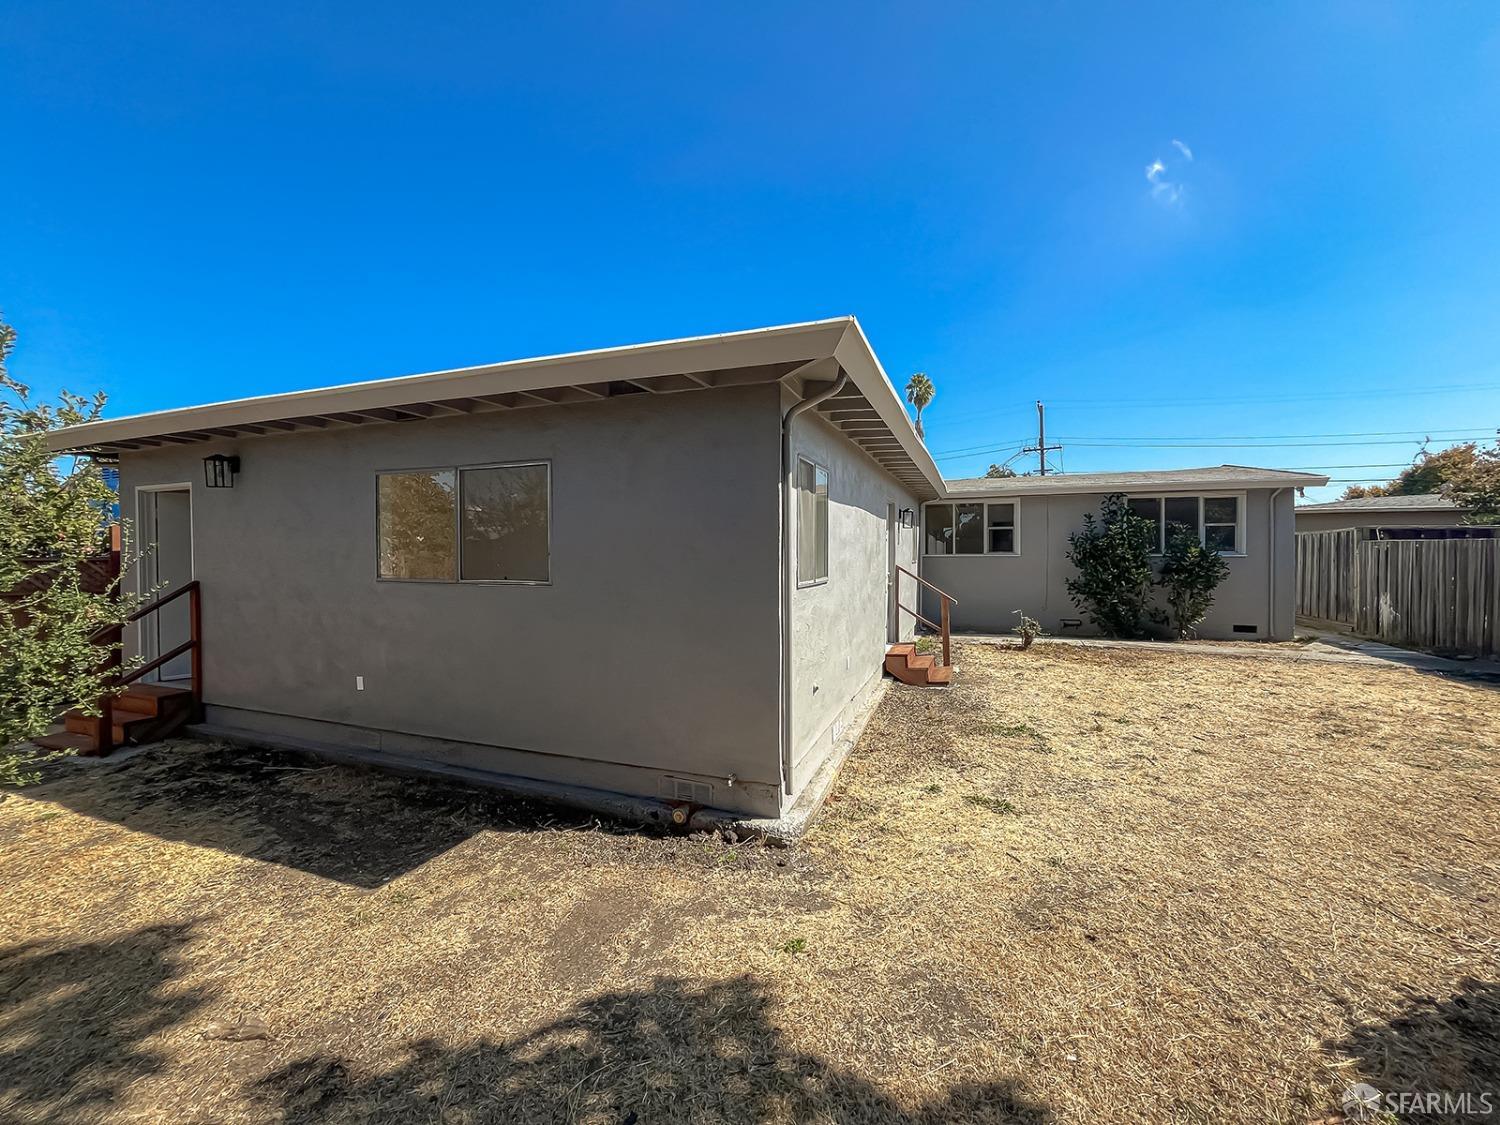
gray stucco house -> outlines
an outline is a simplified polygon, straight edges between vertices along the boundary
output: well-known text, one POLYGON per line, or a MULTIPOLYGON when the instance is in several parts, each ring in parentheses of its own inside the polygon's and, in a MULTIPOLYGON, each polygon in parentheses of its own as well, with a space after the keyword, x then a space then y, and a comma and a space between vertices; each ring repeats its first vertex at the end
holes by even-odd
POLYGON ((1295 510, 1296 529, 1299 533, 1354 529, 1362 530, 1364 538, 1395 539, 1492 538, 1496 528, 1465 524, 1466 511, 1437 493, 1354 498, 1322 503, 1298 505, 1295 510))
MULTIPOLYGON (((853 317, 533 359, 106 420, 51 435, 52 448, 118 459, 123 513, 156 548, 137 571, 141 584, 171 589, 196 580, 197 627, 185 598, 139 622, 126 643, 148 661, 173 653, 196 628, 204 731, 251 741, 527 779, 534 789, 615 794, 775 818, 798 801, 881 684, 882 671, 913 633, 913 609, 937 619, 931 593, 918 605, 916 573, 955 594, 954 627, 1005 631, 1023 608, 1059 632, 1076 616, 1063 591, 1065 537, 1108 491, 1129 491, 1143 513, 1193 519, 1201 534, 1235 557, 1208 635, 1290 636, 1292 625, 1292 489, 1323 478, 1234 467, 1166 473, 946 482, 914 431, 902 403, 853 317)), ((167 684, 188 673, 185 655, 155 673, 167 684)))

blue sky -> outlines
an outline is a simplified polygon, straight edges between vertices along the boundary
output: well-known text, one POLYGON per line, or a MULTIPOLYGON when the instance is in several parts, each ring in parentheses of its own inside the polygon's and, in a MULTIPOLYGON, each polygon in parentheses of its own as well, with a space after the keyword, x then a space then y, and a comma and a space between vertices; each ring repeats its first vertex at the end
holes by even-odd
POLYGON ((1334 478, 1387 477, 1419 447, 1414 437, 1491 436, 1500 419, 1500 9, 1491 4, 1067 5, 694 4, 486 5, 15 4, 1 0, 0 305, 22 336, 11 370, 42 390, 104 388, 117 414, 524 356, 855 313, 896 382, 926 370, 939 389, 926 417, 929 444, 947 475, 974 475, 1030 438, 1040 397, 1069 471, 1230 463, 1327 467, 1334 478))

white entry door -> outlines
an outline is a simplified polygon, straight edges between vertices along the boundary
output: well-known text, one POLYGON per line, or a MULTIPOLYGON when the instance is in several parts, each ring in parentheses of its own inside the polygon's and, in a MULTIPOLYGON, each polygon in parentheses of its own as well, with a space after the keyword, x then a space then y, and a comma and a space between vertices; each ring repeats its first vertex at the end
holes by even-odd
MULTIPOLYGON (((145 553, 140 569, 142 591, 156 589, 155 599, 179 589, 193 578, 191 491, 188 485, 138 489, 138 539, 145 553)), ((190 599, 185 597, 176 600, 142 619, 140 636, 141 654, 147 662, 190 640, 190 599)), ((185 653, 164 664, 151 678, 163 681, 188 678, 191 673, 191 653, 185 653)))

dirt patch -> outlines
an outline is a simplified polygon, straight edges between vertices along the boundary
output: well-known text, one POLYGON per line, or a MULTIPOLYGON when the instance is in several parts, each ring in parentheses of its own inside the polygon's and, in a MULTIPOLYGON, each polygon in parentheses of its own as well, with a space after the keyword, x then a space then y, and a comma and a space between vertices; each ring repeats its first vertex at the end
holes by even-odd
POLYGON ((0 806, 0 1118, 19 1121, 578 1122, 1302 1121, 1335 1111, 1344 1085, 1359 1078, 1387 1091, 1499 1088, 1500 698, 1493 689, 1399 670, 1135 650, 960 644, 956 685, 943 693, 895 685, 878 710, 807 839, 795 850, 658 836, 489 794, 274 755, 176 744, 114 768, 69 768, 0 806))

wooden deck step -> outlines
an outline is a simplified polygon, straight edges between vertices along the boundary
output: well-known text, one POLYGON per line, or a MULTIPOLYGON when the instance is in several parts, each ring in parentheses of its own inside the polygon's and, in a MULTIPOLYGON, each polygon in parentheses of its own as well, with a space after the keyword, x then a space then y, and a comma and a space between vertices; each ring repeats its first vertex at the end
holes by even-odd
POLYGON ((124 693, 115 700, 114 707, 115 711, 124 711, 154 716, 159 714, 167 704, 176 703, 185 698, 191 699, 191 692, 186 689, 168 685, 148 683, 131 684, 124 693))
MULTIPOLYGON (((141 731, 143 727, 156 721, 156 715, 119 708, 113 711, 113 736, 115 743, 120 744, 136 740, 131 736, 141 731)), ((83 734, 96 739, 100 728, 101 717, 97 715, 85 715, 78 710, 67 712, 64 718, 65 727, 68 732, 83 734)))
MULTIPOLYGON (((132 684, 114 699, 112 706, 112 744, 116 746, 140 744, 166 738, 197 717, 196 702, 190 690, 161 684, 132 684)), ((46 749, 71 751, 85 756, 97 754, 100 746, 101 716, 87 715, 76 709, 64 715, 65 732, 32 740, 46 749)))
POLYGON ((73 732, 66 732, 57 734, 40 736, 31 740, 35 745, 44 749, 56 751, 68 751, 84 754, 91 753, 97 745, 93 738, 87 735, 73 732))
POLYGON ((886 671, 901 682, 915 686, 942 686, 951 683, 952 667, 939 665, 936 656, 916 653, 915 645, 908 643, 889 645, 884 662, 886 671))

